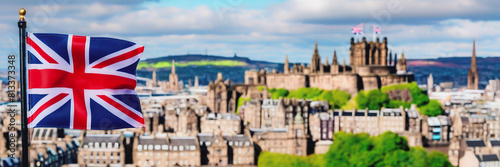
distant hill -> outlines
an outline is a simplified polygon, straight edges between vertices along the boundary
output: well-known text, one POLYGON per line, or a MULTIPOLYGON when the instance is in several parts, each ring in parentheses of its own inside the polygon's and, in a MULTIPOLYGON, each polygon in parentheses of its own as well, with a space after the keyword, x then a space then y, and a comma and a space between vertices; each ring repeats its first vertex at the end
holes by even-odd
MULTIPOLYGON (((144 77, 150 78, 153 67, 157 69, 159 80, 168 80, 172 60, 176 61, 176 71, 180 78, 186 85, 189 80, 193 80, 196 74, 199 78, 200 84, 205 85, 211 81, 215 80, 218 72, 223 74, 224 79, 228 78, 234 83, 244 83, 244 71, 265 69, 269 71, 276 69, 281 72, 283 71, 283 64, 264 61, 258 61, 243 57, 228 57, 212 55, 189 54, 187 55, 174 55, 144 60, 139 63, 138 75, 144 77)), ((465 86, 467 82, 467 75, 470 64, 470 57, 445 57, 447 58, 425 59, 409 59, 407 63, 408 65, 408 70, 415 74, 415 79, 418 84, 426 84, 429 74, 433 74, 435 85, 444 82, 453 82, 455 87, 465 86)), ((484 88, 490 79, 500 78, 500 57, 477 57, 480 80, 480 88, 484 88)))
POLYGON ((231 57, 218 56, 214 55, 189 54, 188 54, 186 55, 172 55, 156 58, 148 59, 144 60, 139 63, 138 68, 141 69, 164 68, 171 67, 172 60, 174 60, 176 67, 195 66, 221 66, 225 67, 246 66, 257 68, 273 67, 279 65, 279 63, 275 63, 264 61, 260 61, 252 60, 246 57, 239 57, 235 56, 231 57))
MULTIPOLYGON (((420 84, 426 84, 428 76, 432 73, 435 83, 438 84, 442 82, 453 82, 455 87, 466 86, 467 82, 467 76, 471 61, 471 57, 442 57, 434 59, 409 59, 407 63, 409 70, 415 73, 415 80, 420 84)), ((480 82, 478 87, 483 88, 488 84, 488 80, 500 78, 500 57, 477 57, 477 63, 479 74, 480 82)))
POLYGON ((259 61, 248 59, 250 58, 233 56, 234 57, 228 57, 212 55, 190 54, 186 55, 173 55, 143 60, 138 65, 137 75, 142 77, 151 78, 153 69, 157 69, 158 80, 168 80, 171 69, 172 60, 175 60, 176 72, 181 80, 187 85, 191 79, 192 83, 195 76, 199 76, 199 83, 202 85, 206 85, 211 81, 215 80, 220 71, 225 79, 229 78, 233 83, 244 83, 244 73, 248 70, 257 70, 264 69, 268 70, 277 69, 282 72, 283 67, 283 63, 275 63, 264 61, 259 61))

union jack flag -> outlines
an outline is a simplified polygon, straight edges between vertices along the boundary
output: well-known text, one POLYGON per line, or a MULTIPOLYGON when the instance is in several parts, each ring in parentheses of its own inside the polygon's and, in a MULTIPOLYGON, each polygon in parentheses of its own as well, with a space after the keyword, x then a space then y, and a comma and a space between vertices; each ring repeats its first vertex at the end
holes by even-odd
POLYGON ((380 26, 374 26, 374 30, 375 34, 380 34, 381 32, 380 28, 378 27, 380 26))
POLYGON ((363 23, 361 23, 361 24, 355 27, 352 27, 352 31, 354 35, 360 35, 364 32, 362 32, 363 28, 362 30, 363 23))
POLYGON ((36 33, 28 33, 27 37, 28 61, 28 127, 53 127, 77 129, 110 129, 144 127, 144 121, 141 110, 139 98, 134 90, 136 85, 135 71, 140 57, 145 47, 132 42, 111 38, 91 37, 72 35, 36 33))

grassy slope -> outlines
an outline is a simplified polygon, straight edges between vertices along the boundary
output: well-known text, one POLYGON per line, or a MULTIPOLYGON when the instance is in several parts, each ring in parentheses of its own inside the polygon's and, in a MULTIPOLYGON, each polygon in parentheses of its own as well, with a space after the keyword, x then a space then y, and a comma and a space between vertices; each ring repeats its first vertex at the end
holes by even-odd
MULTIPOLYGON (((240 66, 245 66, 248 64, 247 63, 239 61, 227 60, 220 60, 218 61, 200 61, 180 62, 175 62, 175 66, 177 67, 194 66, 223 66, 227 67, 240 66)), ((159 68, 164 68, 171 67, 173 63, 165 61, 161 61, 163 62, 152 63, 142 62, 139 63, 137 68, 139 69, 146 68, 152 68, 150 67, 159 68)))

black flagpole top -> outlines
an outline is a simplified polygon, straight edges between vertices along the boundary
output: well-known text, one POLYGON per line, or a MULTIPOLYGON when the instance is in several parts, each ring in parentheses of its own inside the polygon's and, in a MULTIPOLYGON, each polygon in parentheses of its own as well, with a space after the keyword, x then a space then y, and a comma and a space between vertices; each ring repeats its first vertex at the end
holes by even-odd
POLYGON ((20 18, 18 22, 18 27, 21 28, 26 28, 27 25, 26 24, 25 18, 26 10, 23 8, 22 7, 19 11, 20 16, 19 16, 20 18))

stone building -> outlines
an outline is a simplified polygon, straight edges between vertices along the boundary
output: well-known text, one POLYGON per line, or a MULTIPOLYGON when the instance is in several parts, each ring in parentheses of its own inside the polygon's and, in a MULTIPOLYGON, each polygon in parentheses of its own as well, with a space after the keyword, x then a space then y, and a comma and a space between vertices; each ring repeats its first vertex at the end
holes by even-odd
POLYGON ((262 124, 261 121, 262 100, 256 99, 251 99, 251 100, 247 102, 241 107, 240 112, 243 116, 244 124, 245 126, 249 126, 249 128, 260 128, 262 124))
POLYGON ((246 165, 254 165, 255 154, 254 150, 254 146, 250 136, 249 131, 248 132, 247 130, 245 134, 232 134, 228 135, 224 134, 223 137, 229 147, 228 148, 228 162, 229 164, 245 166, 246 165))
POLYGON ((461 116, 457 115, 454 120, 453 127, 453 132, 454 136, 457 136, 461 138, 476 138, 485 139, 488 135, 488 129, 487 131, 488 126, 485 118, 478 115, 472 115, 469 117, 461 116))
POLYGON ((406 127, 406 129, 410 132, 416 132, 420 133, 421 132, 421 128, 422 120, 420 116, 419 111, 416 109, 416 105, 412 105, 412 107, 411 108, 407 110, 407 115, 408 123, 406 127))
POLYGON ((380 123, 379 128, 380 126, 380 133, 383 133, 387 131, 391 131, 395 133, 400 133, 405 131, 407 126, 406 125, 406 119, 407 121, 406 113, 403 108, 404 107, 402 107, 398 109, 394 109, 384 108, 380 110, 379 123, 380 123))
MULTIPOLYGON (((157 77, 157 73, 156 69, 153 69, 152 74, 152 79, 146 81, 146 86, 150 89, 154 89, 151 91, 164 92, 166 91, 171 92, 178 92, 184 88, 183 82, 179 80, 177 73, 176 75, 175 61, 173 60, 172 59, 171 72, 169 75, 169 80, 167 81, 159 81, 157 77)), ((146 91, 144 90, 139 90, 142 91, 146 91)))
POLYGON ((167 132, 176 132, 178 128, 178 114, 180 114, 181 110, 182 109, 169 105, 168 104, 165 108, 165 125, 164 127, 167 132))
POLYGON ((134 164, 141 166, 154 166, 161 167, 184 166, 200 166, 200 152, 196 137, 169 137, 165 135, 158 135, 156 136, 139 136, 134 148, 133 149, 134 160, 134 164))
POLYGON ((171 72, 169 76, 169 81, 167 86, 165 86, 168 90, 175 91, 179 91, 182 86, 183 88, 183 85, 179 85, 179 79, 177 74, 176 73, 175 62, 176 61, 172 60, 171 72))
POLYGON ((426 121, 423 121, 422 130, 422 134, 427 140, 429 144, 449 143, 451 138, 450 135, 451 129, 451 119, 448 118, 450 117, 444 116, 439 116, 435 117, 428 117, 426 121))
POLYGON ((166 132, 175 133, 173 132, 178 133, 186 135, 191 135, 195 134, 199 132, 198 125, 198 116, 195 111, 196 110, 189 108, 191 107, 176 107, 169 105, 168 105, 165 110, 164 124, 165 128, 164 126, 166 132))
POLYGON ((221 73, 218 73, 217 78, 214 82, 210 82, 208 86, 207 85, 208 89, 207 95, 205 100, 207 106, 211 113, 234 113, 236 109, 236 93, 230 85, 231 83, 229 79, 225 81, 223 81, 223 77, 221 73))
POLYGON ((219 130, 220 130, 225 133, 234 133, 238 134, 241 133, 242 126, 241 125, 241 120, 239 116, 235 114, 225 113, 226 114, 214 113, 210 113, 203 116, 205 117, 200 118, 201 132, 202 133, 213 133, 219 130))
POLYGON ((254 129, 250 129, 251 132, 254 133, 253 137, 254 145, 255 143, 260 151, 267 151, 277 153, 297 155, 305 156, 308 152, 307 153, 308 145, 307 140, 309 136, 305 127, 304 119, 299 111, 299 113, 295 115, 295 117, 293 121, 288 128, 272 128, 254 129))
POLYGON ((335 110, 332 112, 334 120, 333 121, 334 126, 333 130, 334 132, 343 131, 350 133, 367 133, 373 136, 381 134, 387 131, 391 131, 395 133, 399 133, 407 131, 407 118, 408 120, 407 113, 402 108, 396 109, 384 108, 380 110, 335 110))
POLYGON ((283 103, 284 103, 282 98, 276 100, 270 99, 264 99, 262 103, 261 119, 260 120, 261 124, 260 128, 285 128, 285 107, 283 103))
POLYGON ((104 165, 102 166, 111 165, 119 165, 123 166, 125 163, 125 150, 122 143, 123 139, 123 134, 103 134, 99 135, 87 134, 83 139, 82 143, 78 151, 78 162, 81 167, 86 165, 93 166, 104 165))
POLYGON ((473 89, 477 90, 478 88, 479 80, 479 76, 477 67, 477 63, 475 49, 475 39, 473 42, 473 48, 471 60, 471 64, 470 68, 468 72, 467 89, 473 89))
POLYGON ((187 135, 191 135, 195 134, 199 132, 198 127, 198 117, 194 111, 194 110, 189 109, 181 112, 178 117, 178 127, 176 132, 179 133, 181 133, 187 135))
POLYGON ((270 88, 284 88, 290 90, 294 90, 303 87, 314 87, 329 90, 337 89, 345 91, 351 94, 356 94, 360 90, 369 90, 392 84, 412 82, 414 79, 414 75, 407 72, 406 65, 406 58, 402 57, 402 59, 392 62, 392 55, 388 53, 387 42, 386 37, 382 42, 376 41, 367 42, 365 37, 361 42, 356 42, 351 37, 350 57, 350 63, 349 67, 345 64, 341 65, 337 62, 336 52, 334 52, 333 61, 331 65, 327 62, 323 64, 319 63, 321 59, 318 50, 316 41, 311 63, 307 66, 295 64, 291 67, 288 61, 288 57, 286 57, 283 73, 260 71, 245 71, 245 84, 252 85, 264 85, 270 88))
POLYGON ((200 166, 201 164, 200 155, 200 151, 197 138, 195 137, 169 137, 169 141, 170 149, 169 159, 173 167, 174 166, 200 166))
POLYGON ((377 110, 372 111, 366 110, 336 110, 333 112, 334 118, 334 132, 343 131, 350 133, 360 133, 364 132, 369 134, 373 136, 380 134, 379 111, 377 110))
POLYGON ((169 166, 169 157, 168 159, 169 151, 169 147, 166 136, 139 136, 135 138, 138 139, 134 144, 134 148, 133 157, 134 164, 141 166, 159 166, 157 167, 169 166))
POLYGON ((163 130, 158 128, 158 127, 160 124, 160 115, 162 115, 164 114, 162 105, 157 103, 156 104, 152 104, 142 105, 147 107, 141 111, 143 111, 144 122, 145 124, 145 129, 144 131, 150 134, 153 134, 159 132, 163 132, 163 130))
POLYGON ((222 135, 219 130, 219 132, 213 133, 202 133, 198 134, 198 138, 200 146, 201 158, 201 164, 203 165, 220 166, 226 166, 229 164, 228 159, 228 145, 225 141, 222 135))

